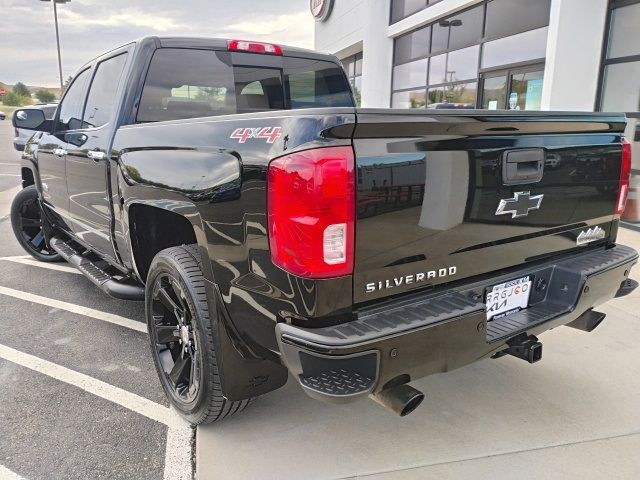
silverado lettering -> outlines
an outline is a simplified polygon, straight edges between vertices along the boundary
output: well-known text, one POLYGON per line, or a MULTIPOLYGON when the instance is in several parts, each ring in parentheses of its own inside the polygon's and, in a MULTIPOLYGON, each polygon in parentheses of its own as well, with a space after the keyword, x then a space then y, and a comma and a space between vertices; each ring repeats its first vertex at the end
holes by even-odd
POLYGON ((378 290, 387 289, 422 282, 428 279, 441 278, 455 275, 457 271, 457 266, 451 266, 451 267, 412 274, 401 277, 395 277, 391 280, 388 279, 376 282, 367 283, 365 287, 367 293, 372 293, 378 290))
POLYGON ((148 37, 116 48, 85 64, 69 85, 53 118, 34 108, 18 108, 13 117, 13 126, 38 132, 26 143, 22 164, 22 187, 12 203, 11 224, 22 247, 39 261, 68 261, 105 293, 124 300, 144 301, 151 356, 169 403, 192 424, 217 421, 244 409, 254 398, 280 388, 292 377, 311 398, 337 403, 370 397, 398 415, 409 414, 425 396, 406 382, 507 353, 534 363, 541 358, 542 346, 536 336, 561 325, 592 331, 605 316, 594 309, 604 302, 635 290, 628 273, 637 260, 637 252, 615 241, 629 183, 630 147, 623 137, 625 118, 622 114, 440 109, 441 103, 414 110, 357 108, 347 77, 336 57, 298 48, 241 40, 148 37), (428 260, 430 265, 448 265, 424 271, 415 266, 428 260), (545 172, 546 156, 554 157, 554 169, 545 172))

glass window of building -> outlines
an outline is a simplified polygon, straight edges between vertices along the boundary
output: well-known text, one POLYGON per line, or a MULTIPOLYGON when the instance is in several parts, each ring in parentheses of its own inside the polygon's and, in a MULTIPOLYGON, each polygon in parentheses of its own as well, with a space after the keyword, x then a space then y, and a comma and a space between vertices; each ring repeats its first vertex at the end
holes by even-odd
POLYGON ((398 37, 395 42, 392 106, 404 106, 415 108, 471 108, 536 110, 540 107, 551 0, 484 0, 478 4, 398 37), (425 102, 415 101, 423 92, 427 92, 425 102))
POLYGON ((427 68, 428 60, 426 59, 416 61, 407 63, 394 67, 393 72, 393 86, 394 90, 413 88, 425 85, 427 74, 427 68))
POLYGON ((343 66, 352 87, 357 106, 361 106, 361 95, 362 73, 363 54, 361 52, 342 60, 343 66))
POLYGON ((468 83, 461 83, 429 88, 427 102, 427 108, 435 109, 458 108, 476 108, 477 82, 470 82, 468 83))
POLYGON ((628 0, 624 2, 613 2, 609 30, 606 58, 603 64, 602 89, 600 103, 600 109, 605 111, 640 112, 640 1, 630 4, 628 0))
POLYGON ((429 53, 430 49, 431 27, 425 27, 401 36, 397 38, 394 44, 394 63, 397 65, 416 59, 426 57, 429 53))
POLYGON ((426 94, 425 89, 416 90, 399 92, 392 94, 392 108, 424 108, 426 104, 426 94))
POLYGON ((547 26, 542 28, 495 40, 485 43, 483 49, 482 68, 487 68, 533 60, 545 59, 546 51, 548 30, 547 26))
POLYGON ((443 0, 391 0, 391 10, 390 23, 393 24, 429 6, 433 5, 442 1, 443 0))
POLYGON ((479 43, 482 36, 484 9, 484 4, 471 9, 451 16, 436 22, 433 26, 432 45, 431 52, 434 53, 448 49, 452 50, 479 43))
POLYGON ((485 38, 489 39, 502 37, 519 33, 530 30, 536 29, 548 25, 549 21, 551 0, 492 0, 487 5, 487 17, 485 31, 485 38))
POLYGON ((427 0, 392 0, 391 5, 391 23, 395 23, 427 7, 427 0))

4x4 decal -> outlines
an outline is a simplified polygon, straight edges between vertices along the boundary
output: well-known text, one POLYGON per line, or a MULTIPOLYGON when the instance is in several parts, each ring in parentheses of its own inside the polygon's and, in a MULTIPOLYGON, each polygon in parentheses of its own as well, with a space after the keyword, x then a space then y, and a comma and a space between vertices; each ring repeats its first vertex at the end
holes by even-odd
POLYGON ((258 139, 266 139, 266 143, 271 144, 275 142, 281 135, 281 127, 261 127, 257 128, 236 128, 230 136, 231 139, 238 139, 239 143, 243 144, 249 139, 255 138, 258 139))

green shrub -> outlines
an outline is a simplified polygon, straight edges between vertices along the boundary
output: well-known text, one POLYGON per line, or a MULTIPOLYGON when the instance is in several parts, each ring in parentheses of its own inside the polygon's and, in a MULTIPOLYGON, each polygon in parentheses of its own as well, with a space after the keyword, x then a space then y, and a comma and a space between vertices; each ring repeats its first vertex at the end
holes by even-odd
POLYGON ((12 91, 8 91, 3 97, 3 104, 9 106, 22 106, 24 102, 25 98, 21 97, 12 91))

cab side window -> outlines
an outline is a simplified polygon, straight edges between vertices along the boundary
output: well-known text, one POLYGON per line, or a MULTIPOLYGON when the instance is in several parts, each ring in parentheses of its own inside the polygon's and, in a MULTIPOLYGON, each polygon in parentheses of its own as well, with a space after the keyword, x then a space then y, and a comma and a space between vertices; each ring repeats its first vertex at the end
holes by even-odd
POLYGON ((153 56, 145 82, 137 115, 137 122, 153 122, 228 114, 235 113, 235 101, 233 76, 228 53, 208 50, 161 48, 153 56))
POLYGON ((58 122, 56 126, 56 132, 79 129, 82 128, 82 114, 85 97, 84 95, 86 83, 90 75, 90 69, 86 69, 76 76, 76 77, 68 88, 64 97, 59 107, 59 115, 58 122))
POLYGON ((117 89, 120 84, 126 62, 127 54, 125 53, 105 60, 98 64, 97 70, 92 82, 88 96, 83 118, 83 128, 99 127, 108 123, 110 119, 117 101, 116 96, 117 89))

